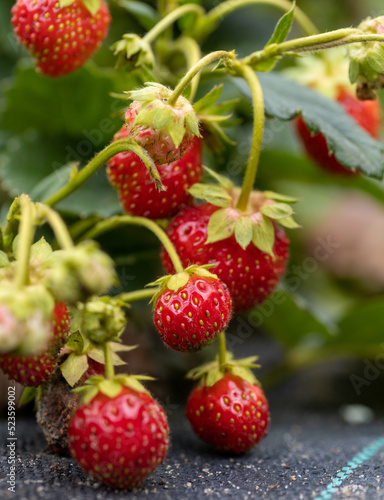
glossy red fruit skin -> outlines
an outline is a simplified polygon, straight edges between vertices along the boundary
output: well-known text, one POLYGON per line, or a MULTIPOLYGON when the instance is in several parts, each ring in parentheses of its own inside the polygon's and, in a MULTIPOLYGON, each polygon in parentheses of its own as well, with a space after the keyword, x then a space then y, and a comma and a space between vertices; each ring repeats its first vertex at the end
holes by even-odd
POLYGON ((57 0, 17 0, 11 11, 13 16, 11 22, 14 27, 14 31, 19 42, 34 56, 38 69, 44 74, 51 77, 57 77, 65 75, 80 68, 100 46, 107 34, 108 28, 111 20, 107 3, 103 0, 99 9, 93 17, 82 2, 78 0, 69 6, 60 8, 57 0))
POLYGON ((173 349, 183 352, 190 352, 197 351, 211 344, 219 334, 226 329, 231 317, 231 298, 226 286, 219 279, 192 275, 186 285, 176 292, 166 288, 157 300, 154 312, 154 323, 163 341, 173 349))
POLYGON ((101 393, 94 397, 91 402, 79 407, 71 419, 68 430, 70 448, 72 455, 82 468, 96 480, 117 489, 126 490, 137 486, 163 462, 169 446, 169 430, 166 416, 163 409, 147 394, 124 386, 118 396, 111 398, 101 393))
POLYGON ((195 433, 205 442, 219 449, 232 453, 242 453, 253 447, 266 435, 269 422, 269 412, 268 403, 262 389, 256 384, 251 384, 239 377, 231 374, 226 374, 211 387, 199 386, 192 390, 187 402, 186 415, 195 433))
MULTIPOLYGON (((320 133, 313 135, 300 115, 295 122, 297 133, 301 139, 307 153, 317 164, 325 170, 331 173, 347 176, 354 176, 359 172, 351 170, 343 166, 336 158, 334 154, 329 154, 329 152, 325 137, 320 133)), ((337 100, 354 120, 373 137, 378 139, 380 135, 381 121, 381 110, 379 101, 361 101, 344 88, 340 88, 337 96, 337 100)))
POLYGON ((142 104, 140 101, 133 101, 125 114, 125 120, 129 135, 132 138, 146 150, 153 160, 156 165, 162 165, 171 163, 177 161, 187 152, 191 145, 194 136, 187 127, 184 137, 179 146, 175 146, 168 132, 164 129, 155 129, 151 126, 145 125, 135 125, 134 123, 142 104))
MULTIPOLYGON (((190 204, 192 198, 187 191, 192 185, 201 180, 202 176, 202 139, 195 136, 190 148, 181 159, 172 163, 158 166, 158 170, 166 190, 164 193, 156 190, 155 185, 146 167, 137 155, 130 152, 118 154, 108 161, 107 172, 109 181, 118 191, 120 202, 125 212, 132 215, 154 219, 171 217, 182 207, 190 204)), ((115 140, 129 137, 128 128, 123 127, 115 136, 115 140)))
MULTIPOLYGON (((274 259, 260 250, 251 243, 246 249, 242 249, 236 241, 234 236, 214 243, 206 244, 208 223, 211 215, 219 208, 206 202, 205 204, 195 207, 188 207, 184 209, 172 219, 167 228, 167 233, 185 267, 192 264, 216 264, 209 270, 218 276, 227 286, 232 298, 234 311, 238 312, 248 310, 252 307, 263 302, 274 290, 285 271, 289 253, 289 241, 283 229, 276 225, 275 230, 274 259)), ((162 249, 162 263, 167 272, 173 272, 173 266, 166 251, 162 249)))
POLYGON ((7 374, 9 378, 16 381, 25 386, 32 387, 36 387, 49 380, 57 365, 56 355, 67 339, 70 325, 70 321, 67 306, 63 303, 57 303, 54 308, 53 313, 53 334, 48 346, 45 351, 40 354, 32 356, 20 356, 9 354, 0 357, 0 369, 7 374))

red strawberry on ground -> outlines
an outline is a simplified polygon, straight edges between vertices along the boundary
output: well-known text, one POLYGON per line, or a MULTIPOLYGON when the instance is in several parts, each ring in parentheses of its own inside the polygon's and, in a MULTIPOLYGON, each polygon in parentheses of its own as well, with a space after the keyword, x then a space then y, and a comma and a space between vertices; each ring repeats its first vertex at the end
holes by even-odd
MULTIPOLYGON (((132 152, 120 153, 113 157, 108 163, 107 172, 110 183, 117 189, 121 204, 125 212, 138 216, 142 216, 153 219, 171 217, 184 205, 189 204, 191 197, 187 191, 193 184, 200 181, 202 176, 202 139, 195 136, 189 149, 182 158, 172 163, 158 166, 158 170, 166 190, 162 192, 157 191, 154 183, 146 167, 140 158, 132 152)), ((124 127, 115 135, 115 141, 129 136, 128 128, 124 127)))
POLYGON ((242 453, 255 446, 266 434, 269 421, 269 413, 268 404, 263 391, 257 383, 251 383, 236 375, 227 373, 211 386, 206 386, 204 380, 193 389, 187 401, 186 415, 195 433, 205 442, 221 450, 233 453, 242 453))
POLYGON ((231 298, 227 288, 218 278, 205 269, 192 266, 181 273, 160 279, 163 283, 159 294, 156 298, 154 313, 154 323, 163 341, 173 349, 184 352, 197 351, 212 343, 218 335, 226 329, 231 317, 231 298))
MULTIPOLYGON (((378 139, 380 135, 381 121, 381 109, 379 100, 373 101, 362 101, 358 99, 352 94, 350 90, 343 87, 339 87, 336 99, 353 119, 374 138, 378 139)), ((320 166, 328 172, 344 175, 355 175, 357 172, 344 167, 336 158, 334 154, 330 154, 325 137, 320 133, 313 135, 307 126, 303 118, 299 116, 296 121, 296 129, 309 156, 320 166)))
POLYGON ((103 0, 98 3, 94 2, 97 10, 91 14, 83 0, 75 0, 71 3, 66 2, 66 7, 60 7, 59 0, 18 0, 12 9, 13 16, 11 21, 18 40, 33 56, 40 71, 47 76, 56 77, 68 74, 82 66, 100 46, 106 36, 110 21, 110 17, 107 3, 103 0))
MULTIPOLYGON (((166 415, 160 405, 146 392, 127 386, 122 386, 121 390, 115 397, 99 392, 88 402, 78 408, 70 421, 68 432, 71 453, 80 466, 96 480, 115 488, 124 490, 136 487, 164 461, 169 445, 169 430, 166 415)), ((104 380, 104 383, 112 381, 104 380)))
POLYGON ((129 132, 129 136, 145 149, 157 165, 169 164, 180 159, 190 147, 194 136, 200 137, 199 124, 195 111, 189 101, 182 96, 178 97, 175 103, 169 104, 172 91, 165 86, 155 83, 148 83, 145 88, 127 92, 129 98, 133 101, 126 112, 125 117, 126 126, 129 132))
MULTIPOLYGON (((262 302, 272 293, 285 271, 288 258, 289 241, 283 229, 278 225, 274 224, 275 238, 273 249, 274 257, 262 251, 251 242, 245 249, 238 244, 234 235, 216 242, 206 244, 209 219, 219 207, 206 203, 196 207, 187 207, 172 219, 167 229, 167 233, 177 252, 184 266, 193 265, 215 264, 210 270, 218 276, 221 281, 226 284, 232 297, 234 310, 239 311, 244 311, 262 302)), ((173 272, 173 265, 166 252, 163 248, 162 255, 163 265, 167 272, 173 272)))
POLYGON ((57 361, 56 356, 66 341, 69 329, 70 321, 67 306, 63 303, 57 303, 54 308, 53 313, 53 332, 47 348, 42 353, 31 356, 25 356, 9 354, 0 357, 0 367, 9 377, 25 386, 32 387, 36 387, 48 380, 54 371, 57 365, 57 361))

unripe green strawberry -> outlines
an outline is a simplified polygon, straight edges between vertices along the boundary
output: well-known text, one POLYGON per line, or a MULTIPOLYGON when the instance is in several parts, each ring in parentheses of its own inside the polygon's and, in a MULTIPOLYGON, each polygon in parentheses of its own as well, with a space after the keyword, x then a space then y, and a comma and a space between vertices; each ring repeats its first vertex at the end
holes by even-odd
POLYGON ((53 0, 18 0, 12 9, 13 16, 11 21, 14 27, 14 31, 19 41, 35 58, 38 69, 47 76, 56 77, 65 75, 78 69, 85 63, 100 46, 106 36, 110 21, 110 17, 107 3, 103 0, 93 2, 97 9, 92 13, 88 8, 90 3, 79 0, 67 1, 53 0))

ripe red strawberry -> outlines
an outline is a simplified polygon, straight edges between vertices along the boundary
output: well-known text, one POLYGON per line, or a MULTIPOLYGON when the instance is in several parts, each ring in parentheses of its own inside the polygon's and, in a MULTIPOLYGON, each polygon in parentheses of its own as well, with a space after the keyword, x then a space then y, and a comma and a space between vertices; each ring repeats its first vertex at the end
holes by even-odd
POLYGON ((75 0, 69 5, 61 8, 58 0, 18 0, 12 9, 13 16, 11 21, 14 27, 14 31, 20 43, 34 56, 37 66, 42 73, 48 76, 56 77, 64 75, 76 70, 85 63, 99 47, 106 36, 110 21, 109 11, 106 1, 102 0, 99 8, 93 16, 82 0, 75 0))
MULTIPOLYGON (((379 101, 362 101, 356 98, 350 91, 343 87, 340 87, 336 98, 339 103, 352 118, 374 138, 379 138, 381 125, 381 110, 379 101)), ((328 172, 344 175, 355 175, 355 172, 343 166, 336 158, 334 154, 330 154, 328 148, 325 137, 320 133, 313 135, 308 128, 301 116, 296 119, 296 125, 297 131, 309 156, 320 166, 328 172)))
POLYGON ((0 367, 9 377, 25 386, 32 386, 37 387, 50 378, 57 365, 56 355, 66 341, 70 322, 67 306, 63 303, 57 303, 54 308, 53 313, 53 332, 48 346, 42 353, 32 356, 23 356, 8 354, 0 357, 0 367))
POLYGON ((135 487, 154 471, 164 461, 169 445, 169 430, 166 416, 163 409, 147 393, 138 391, 129 387, 122 387, 121 391, 116 397, 111 397, 99 392, 90 402, 79 407, 71 419, 68 430, 69 441, 71 453, 80 466, 95 479, 112 487, 124 490, 135 487))
POLYGON ((241 453, 255 446, 266 434, 269 421, 269 414, 268 403, 262 390, 256 383, 252 384, 236 375, 227 373, 212 386, 208 387, 201 381, 192 391, 187 402, 186 415, 194 431, 203 441, 214 446, 219 449, 234 453, 241 453))
MULTIPOLYGON (((218 276, 227 286, 233 301, 234 311, 244 311, 262 302, 272 293, 285 271, 288 255, 289 241, 283 229, 275 224, 274 258, 258 249, 252 242, 244 249, 236 242, 235 235, 214 243, 205 244, 207 237, 207 228, 210 217, 219 207, 206 203, 196 207, 187 207, 172 219, 168 227, 167 232, 184 266, 193 265, 216 264, 210 270, 218 276)), ((173 272, 173 266, 164 248, 162 254, 163 265, 167 272, 173 272)))
MULTIPOLYGON (((142 216, 153 219, 171 217, 184 205, 189 204, 191 197, 187 191, 193 184, 200 181, 202 176, 202 140, 195 136, 189 149, 182 158, 172 163, 158 166, 158 170, 166 190, 162 192, 157 191, 148 171, 141 159, 135 154, 130 152, 117 154, 108 163, 107 172, 110 183, 117 189, 122 207, 126 213, 138 216, 142 216)), ((115 135, 115 140, 126 138, 129 134, 128 129, 124 127, 115 135)))
POLYGON ((155 304, 154 317, 154 323, 163 341, 173 349, 184 352, 200 350, 214 341, 217 335, 225 330, 231 318, 231 298, 227 288, 221 281, 214 276, 207 276, 196 274, 188 275, 187 281, 175 287, 171 285, 171 281, 181 275, 174 275, 162 291, 155 304))

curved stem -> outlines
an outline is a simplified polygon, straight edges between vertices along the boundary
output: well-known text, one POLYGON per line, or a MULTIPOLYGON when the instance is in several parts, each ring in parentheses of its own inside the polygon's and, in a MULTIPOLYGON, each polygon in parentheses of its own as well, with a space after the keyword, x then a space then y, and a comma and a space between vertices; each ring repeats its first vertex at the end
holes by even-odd
POLYGON ((119 139, 109 145, 96 156, 80 171, 71 177, 67 185, 62 188, 56 193, 43 202, 47 205, 53 206, 67 197, 80 187, 101 168, 104 166, 107 161, 117 154, 130 151, 137 155, 141 159, 148 169, 153 179, 158 190, 165 190, 156 167, 153 161, 146 151, 133 141, 126 139, 119 139))
POLYGON ((347 44, 360 42, 379 41, 384 42, 384 35, 363 35, 359 29, 347 28, 311 36, 298 38, 286 41, 276 45, 273 44, 251 54, 242 60, 243 63, 253 66, 263 61, 285 55, 295 54, 308 51, 317 51, 347 44))
POLYGON ((218 352, 219 366, 221 371, 224 372, 226 363, 226 341, 225 332, 222 332, 218 337, 218 352))
POLYGON ((155 234, 162 244, 168 253, 174 266, 176 273, 183 272, 184 269, 180 259, 172 243, 165 232, 153 221, 143 217, 124 215, 120 216, 115 216, 99 223, 92 229, 82 236, 81 240, 89 239, 93 239, 107 231, 123 225, 133 225, 145 227, 155 234))
POLYGON ((18 254, 16 271, 15 276, 15 282, 17 287, 20 288, 29 284, 29 271, 31 247, 32 246, 35 232, 35 206, 27 195, 21 195, 19 198, 21 217, 19 231, 18 254))
MULTIPOLYGON (((191 68, 196 65, 200 61, 201 57, 201 52, 199 44, 192 38, 187 36, 183 36, 175 41, 174 46, 175 49, 178 50, 184 54, 187 64, 188 68, 191 68)), ((191 86, 190 90, 189 99, 192 103, 196 94, 198 87, 200 79, 200 72, 191 80, 191 86)))
POLYGON ((209 54, 204 57, 188 71, 176 87, 170 97, 168 101, 168 105, 174 105, 177 100, 183 92, 184 90, 197 74, 206 66, 217 60, 222 59, 227 59, 233 61, 235 58, 234 54, 227 51, 217 51, 209 54))
MULTIPOLYGON (((197 25, 196 31, 198 37, 201 31, 201 37, 205 38, 209 33, 213 31, 223 18, 240 8, 252 5, 268 5, 276 7, 284 11, 289 11, 292 7, 292 2, 285 0, 227 0, 227 1, 219 3, 219 5, 210 11, 197 25)), ((318 33, 318 29, 305 13, 300 8, 296 7, 294 13, 294 17, 303 30, 308 35, 312 35, 318 33)))
POLYGON ((122 301, 126 303, 129 303, 145 299, 150 299, 157 293, 158 289, 156 288, 152 288, 148 289, 138 290, 136 291, 123 293, 119 294, 117 298, 122 301))
POLYGON ((107 379, 112 379, 114 376, 114 369, 112 357, 112 352, 111 347, 109 342, 104 343, 104 348, 105 374, 107 379))
POLYGON ((251 148, 248 162, 240 196, 236 208, 242 211, 245 211, 247 207, 249 196, 252 191, 257 172, 260 155, 261 151, 265 117, 264 116, 264 105, 262 89, 258 78, 255 72, 247 65, 238 65, 238 72, 247 82, 251 91, 253 111, 253 134, 251 148))
POLYGON ((66 225, 60 216, 56 212, 46 205, 37 202, 36 206, 38 210, 38 215, 46 219, 46 220, 50 225, 61 248, 67 250, 73 248, 74 246, 72 239, 66 225))
POLYGON ((145 41, 148 43, 152 43, 157 37, 177 20, 184 15, 188 13, 194 12, 199 15, 204 15, 205 11, 201 6, 194 4, 187 4, 173 10, 167 15, 159 22, 143 37, 143 41, 145 41))

